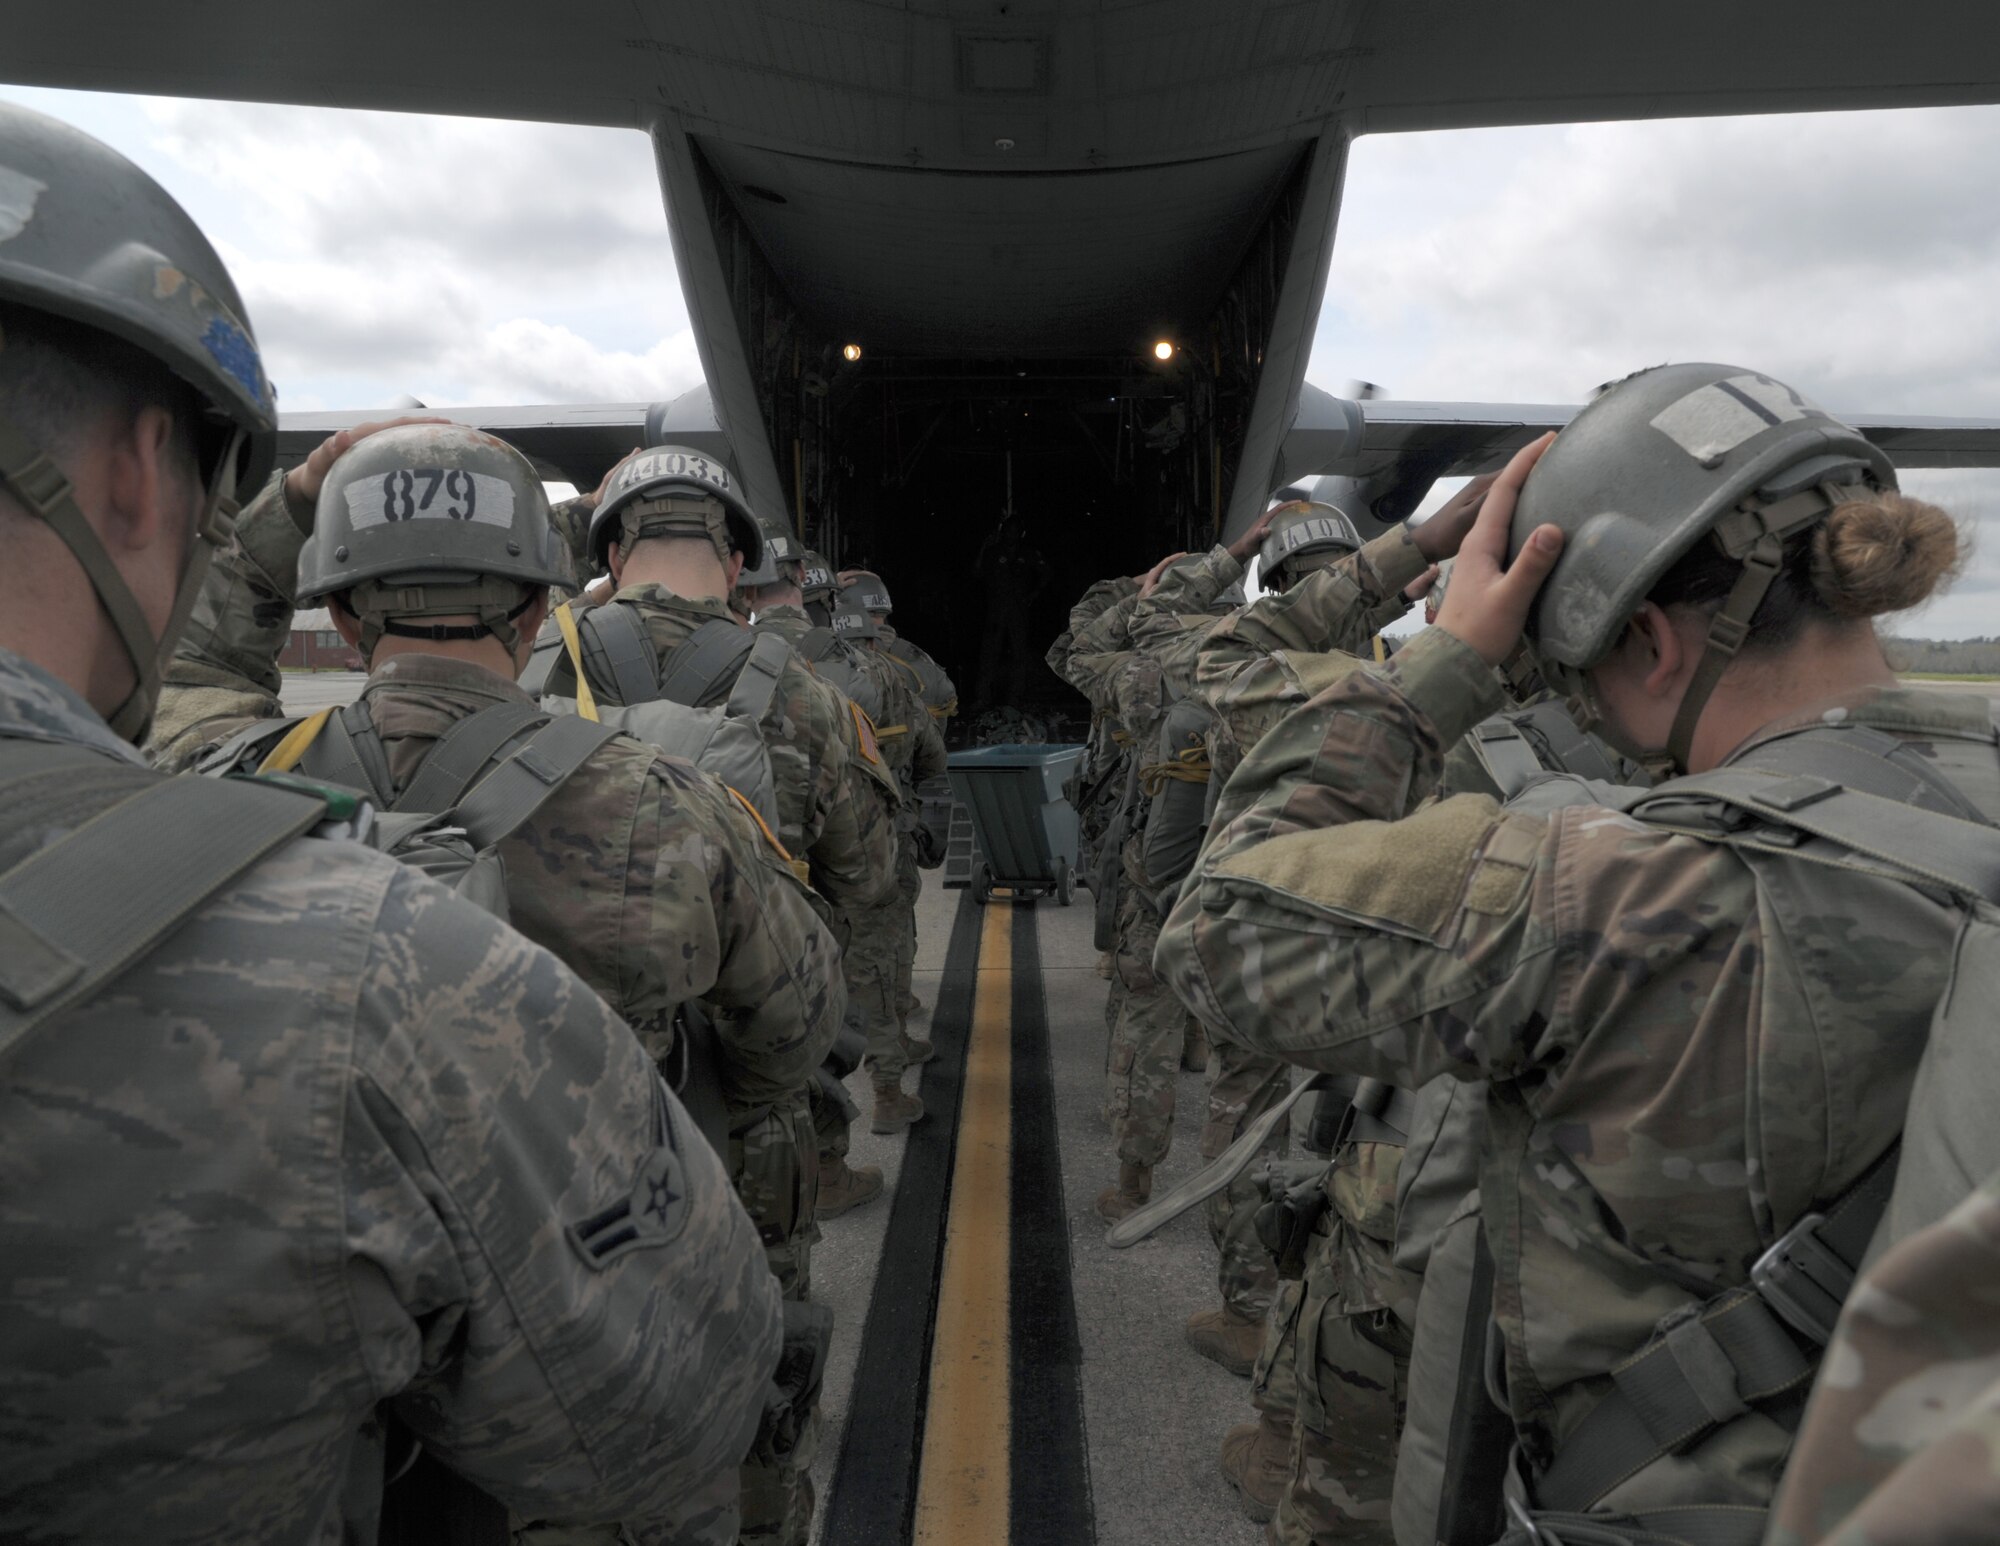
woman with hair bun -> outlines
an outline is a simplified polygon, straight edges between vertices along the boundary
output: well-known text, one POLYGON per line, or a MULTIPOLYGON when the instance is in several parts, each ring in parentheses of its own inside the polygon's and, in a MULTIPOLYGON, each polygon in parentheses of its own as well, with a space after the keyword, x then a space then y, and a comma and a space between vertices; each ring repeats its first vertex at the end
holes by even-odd
POLYGON ((1385 664, 1345 676, 1260 743, 1224 791, 1202 859, 1163 935, 1160 969, 1216 1036, 1309 1066, 1415 1087, 1438 1075, 1490 1081, 1480 1185, 1501 1389, 1516 1439, 1505 1496, 1506 1540, 1754 1546, 1844 1285, 1892 1177, 1888 1165, 1966 904, 1953 892, 1789 825, 1785 815, 1845 790, 1920 808, 1981 837, 2000 811, 2000 746, 1987 702, 1899 685, 1869 620, 1925 601, 1963 559, 1951 517, 1897 491, 1894 467, 1873 444, 1778 381, 1737 367, 1681 364, 1628 377, 1511 461, 1462 549, 1437 623, 1385 664), (1436 782, 1445 751, 1501 704, 1495 672, 1524 640, 1594 728, 1668 780, 1628 796, 1559 779, 1530 787, 1509 807, 1467 794, 1395 818, 1436 782))

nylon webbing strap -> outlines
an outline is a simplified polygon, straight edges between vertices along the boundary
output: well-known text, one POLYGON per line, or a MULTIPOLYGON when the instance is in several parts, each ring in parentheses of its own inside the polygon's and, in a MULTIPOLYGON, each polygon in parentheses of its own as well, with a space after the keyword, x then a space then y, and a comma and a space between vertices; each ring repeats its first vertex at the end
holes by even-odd
POLYGON ((1668 749, 1678 767, 1687 768, 1695 728, 1710 695, 1747 638, 1754 616, 1783 564, 1784 542, 1790 533, 1818 518, 1833 506, 1833 499, 1825 490, 1815 487, 1765 505, 1749 504, 1730 512, 1715 526, 1714 537, 1725 553, 1743 566, 1720 610, 1710 619, 1704 653, 1683 696, 1669 734, 1668 749))
POLYGON ((1547 770, 1523 731, 1507 717, 1497 716, 1475 725, 1471 733, 1470 748, 1500 791, 1502 802, 1512 799, 1533 778, 1547 770))
POLYGON ((776 694, 784 665, 792 653, 790 647, 780 635, 757 635, 739 671, 726 703, 728 717, 745 719, 754 725, 761 724, 776 694))
POLYGON ((580 633, 581 651, 590 678, 600 689, 608 685, 622 704, 639 705, 659 697, 659 679, 654 649, 641 621, 627 604, 610 602, 575 615, 575 625, 580 633))
POLYGON ((1546 742, 1550 752, 1562 770, 1587 778, 1616 784, 1620 779, 1620 771, 1606 754, 1602 746, 1583 731, 1561 701, 1549 699, 1531 706, 1524 715, 1546 742))
POLYGON ((733 684, 739 664, 764 640, 775 639, 781 646, 785 642, 776 635, 759 635, 720 618, 705 622, 662 661, 656 696, 685 706, 705 706, 721 695, 715 691, 725 681, 733 684))
POLYGON ((77 1004, 131 965, 215 894, 280 845, 312 828, 324 815, 324 804, 289 791, 202 778, 149 776, 135 769, 141 786, 57 842, 11 868, 0 882, 0 1057, 47 1019, 77 1004))
POLYGON ((1405 1145, 1415 1115, 1416 1101, 1411 1092, 1372 1078, 1360 1080, 1345 1115, 1335 1144, 1366 1142, 1405 1145))
POLYGON ((550 717, 532 704, 507 701, 493 704, 455 723, 433 746, 410 783, 390 808, 400 812, 441 812, 453 809, 507 744, 550 717))
POLYGON ((1137 1244, 1168 1222, 1229 1186, 1254 1160, 1275 1129, 1307 1094, 1321 1090, 1333 1077, 1320 1072, 1304 1080, 1282 1101, 1258 1117, 1220 1157, 1158 1198, 1126 1216, 1106 1231, 1106 1243, 1116 1249, 1137 1244))
POLYGON ((1827 1339, 1893 1189, 1898 1153, 1893 1146, 1824 1214, 1807 1214, 1752 1267, 1753 1286, 1733 1289, 1704 1303, 1697 1314, 1680 1320, 1612 1372, 1614 1387, 1590 1412, 1534 1487, 1537 1508, 1582 1510, 1664 1455, 1678 1452, 1746 1412, 1792 1395, 1792 1410, 1765 1412, 1788 1427, 1794 1426, 1827 1339))
POLYGON ((385 750, 364 702, 357 701, 336 712, 325 723, 324 731, 305 749, 299 765, 302 772, 322 782, 337 784, 369 795, 382 811, 392 807, 394 785, 385 750))
POLYGON ((527 741, 483 778, 456 806, 452 815, 476 847, 483 849, 503 841, 528 820, 599 748, 618 734, 614 727, 565 714, 543 724, 527 741))
MULTIPOLYGON (((1762 819, 1791 828, 1915 878, 2000 904, 2000 829, 1849 788, 1812 774, 1769 771, 1732 765, 1663 785, 1675 796, 1687 795, 1718 801, 1762 819)), ((1654 801, 1643 801, 1632 810, 1643 819, 1671 827, 1671 817, 1649 814, 1654 801)), ((1816 855, 1808 848, 1792 848, 1801 856, 1841 862, 1841 855, 1816 855)), ((1756 847, 1754 834, 1742 840, 1756 847)))
POLYGON ((1761 768, 1786 773, 1809 772, 1849 788, 1986 825, 1985 815, 1908 742, 1868 725, 1823 726, 1773 739, 1732 760, 1728 766, 1761 768))

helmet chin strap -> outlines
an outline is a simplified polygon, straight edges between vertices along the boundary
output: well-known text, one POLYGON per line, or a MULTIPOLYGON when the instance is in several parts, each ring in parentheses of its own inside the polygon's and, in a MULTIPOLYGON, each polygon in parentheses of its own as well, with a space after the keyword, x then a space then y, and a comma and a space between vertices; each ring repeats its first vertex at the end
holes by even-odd
POLYGON ((1703 655, 1675 714, 1666 749, 1674 765, 1688 770, 1693 740, 1703 708, 1748 636, 1754 616, 1782 566, 1784 542, 1792 533, 1820 518, 1834 506, 1835 494, 1822 484, 1767 504, 1751 499, 1729 513, 1714 527, 1713 540, 1743 567, 1719 611, 1710 618, 1703 655))
POLYGON ((135 680, 132 690, 107 719, 111 730, 136 746, 151 727, 164 672, 195 605, 216 550, 229 539, 234 508, 219 492, 240 447, 240 430, 218 461, 178 580, 173 607, 161 633, 156 639, 138 602, 75 501, 71 483, 45 452, 10 422, 0 418, 0 483, 50 528, 82 568, 132 664, 135 680))

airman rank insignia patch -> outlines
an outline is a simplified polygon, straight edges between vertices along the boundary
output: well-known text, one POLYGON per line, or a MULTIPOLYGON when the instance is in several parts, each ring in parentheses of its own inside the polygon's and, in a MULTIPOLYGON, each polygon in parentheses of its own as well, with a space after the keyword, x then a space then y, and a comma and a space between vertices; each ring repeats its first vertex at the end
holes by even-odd
POLYGON ((629 1250, 669 1245, 683 1233, 692 1210, 681 1159, 673 1148, 663 1145, 646 1158, 628 1196, 568 1228, 568 1235, 575 1249, 592 1268, 601 1269, 629 1250))

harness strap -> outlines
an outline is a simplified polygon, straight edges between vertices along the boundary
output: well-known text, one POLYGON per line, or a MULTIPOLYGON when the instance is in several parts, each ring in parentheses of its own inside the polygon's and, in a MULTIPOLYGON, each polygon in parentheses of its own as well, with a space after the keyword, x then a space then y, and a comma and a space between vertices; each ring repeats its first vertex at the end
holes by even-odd
POLYGON ((595 722, 599 717, 595 696, 583 664, 579 631, 574 610, 569 602, 565 602, 556 609, 555 619, 576 684, 577 713, 583 718, 595 722))
POLYGON ((1730 1289, 1668 1324, 1660 1335, 1612 1372, 1614 1387, 1588 1414, 1533 1487, 1537 1510, 1582 1511, 1662 1456, 1680 1452, 1746 1412, 1793 1397, 1788 1409, 1766 1414, 1794 1427, 1843 1303, 1892 1191, 1900 1151, 1893 1145, 1831 1208, 1805 1216, 1753 1265, 1750 1286, 1730 1289))
MULTIPOLYGON (((173 778, 133 769, 134 788, 64 837, 0 874, 0 1057, 46 1021, 95 993, 173 931, 212 897, 272 851, 315 826, 325 814, 324 803, 287 790, 199 778, 173 778)), ((51 778, 74 776, 74 757, 52 758, 51 778)))
MULTIPOLYGON (((651 696, 689 706, 707 706, 718 696, 717 687, 726 682, 734 684, 740 664, 755 650, 761 639, 777 638, 773 635, 759 635, 718 617, 704 622, 660 663, 657 685, 651 696)), ((649 668, 652 657, 650 642, 644 642, 649 668)), ((628 702, 645 701, 639 698, 626 698, 628 702)), ((788 651, 781 637, 776 641, 788 651)))
POLYGON ((614 727, 565 714, 542 722, 519 748, 494 767, 448 809, 476 848, 490 848, 512 835, 604 745, 618 734, 614 727))
POLYGON ((1145 1239, 1168 1222, 1226 1188, 1254 1161, 1271 1134, 1301 1100, 1325 1087, 1334 1076, 1317 1072, 1299 1083, 1287 1096, 1256 1118, 1220 1157, 1155 1200, 1127 1215, 1106 1232, 1106 1243, 1114 1248, 1126 1248, 1145 1239))
POLYGON ((753 636, 748 649, 742 653, 742 663, 726 702, 725 711, 729 717, 745 719, 754 726, 761 725, 777 692, 784 666, 792 655, 791 647, 781 636, 774 633, 753 636))
POLYGON ((490 705, 456 722, 433 746, 410 783, 390 808, 397 811, 444 812, 456 807, 511 741, 550 722, 550 716, 531 703, 505 701, 490 705))
POLYGON ((620 703, 634 705, 650 701, 662 694, 655 651, 641 621, 627 604, 612 601, 578 614, 571 612, 571 626, 580 634, 581 660, 578 673, 580 681, 587 675, 601 689, 608 686, 620 703))
POLYGON ((1532 779, 1548 770, 1523 731, 1510 716, 1498 715, 1481 722, 1471 731, 1470 749, 1499 789, 1502 803, 1509 801, 1532 779))
POLYGON ((1372 1142, 1405 1146, 1416 1114, 1416 1100, 1413 1093, 1372 1078, 1362 1078, 1343 1116, 1335 1146, 1351 1142, 1372 1142))

